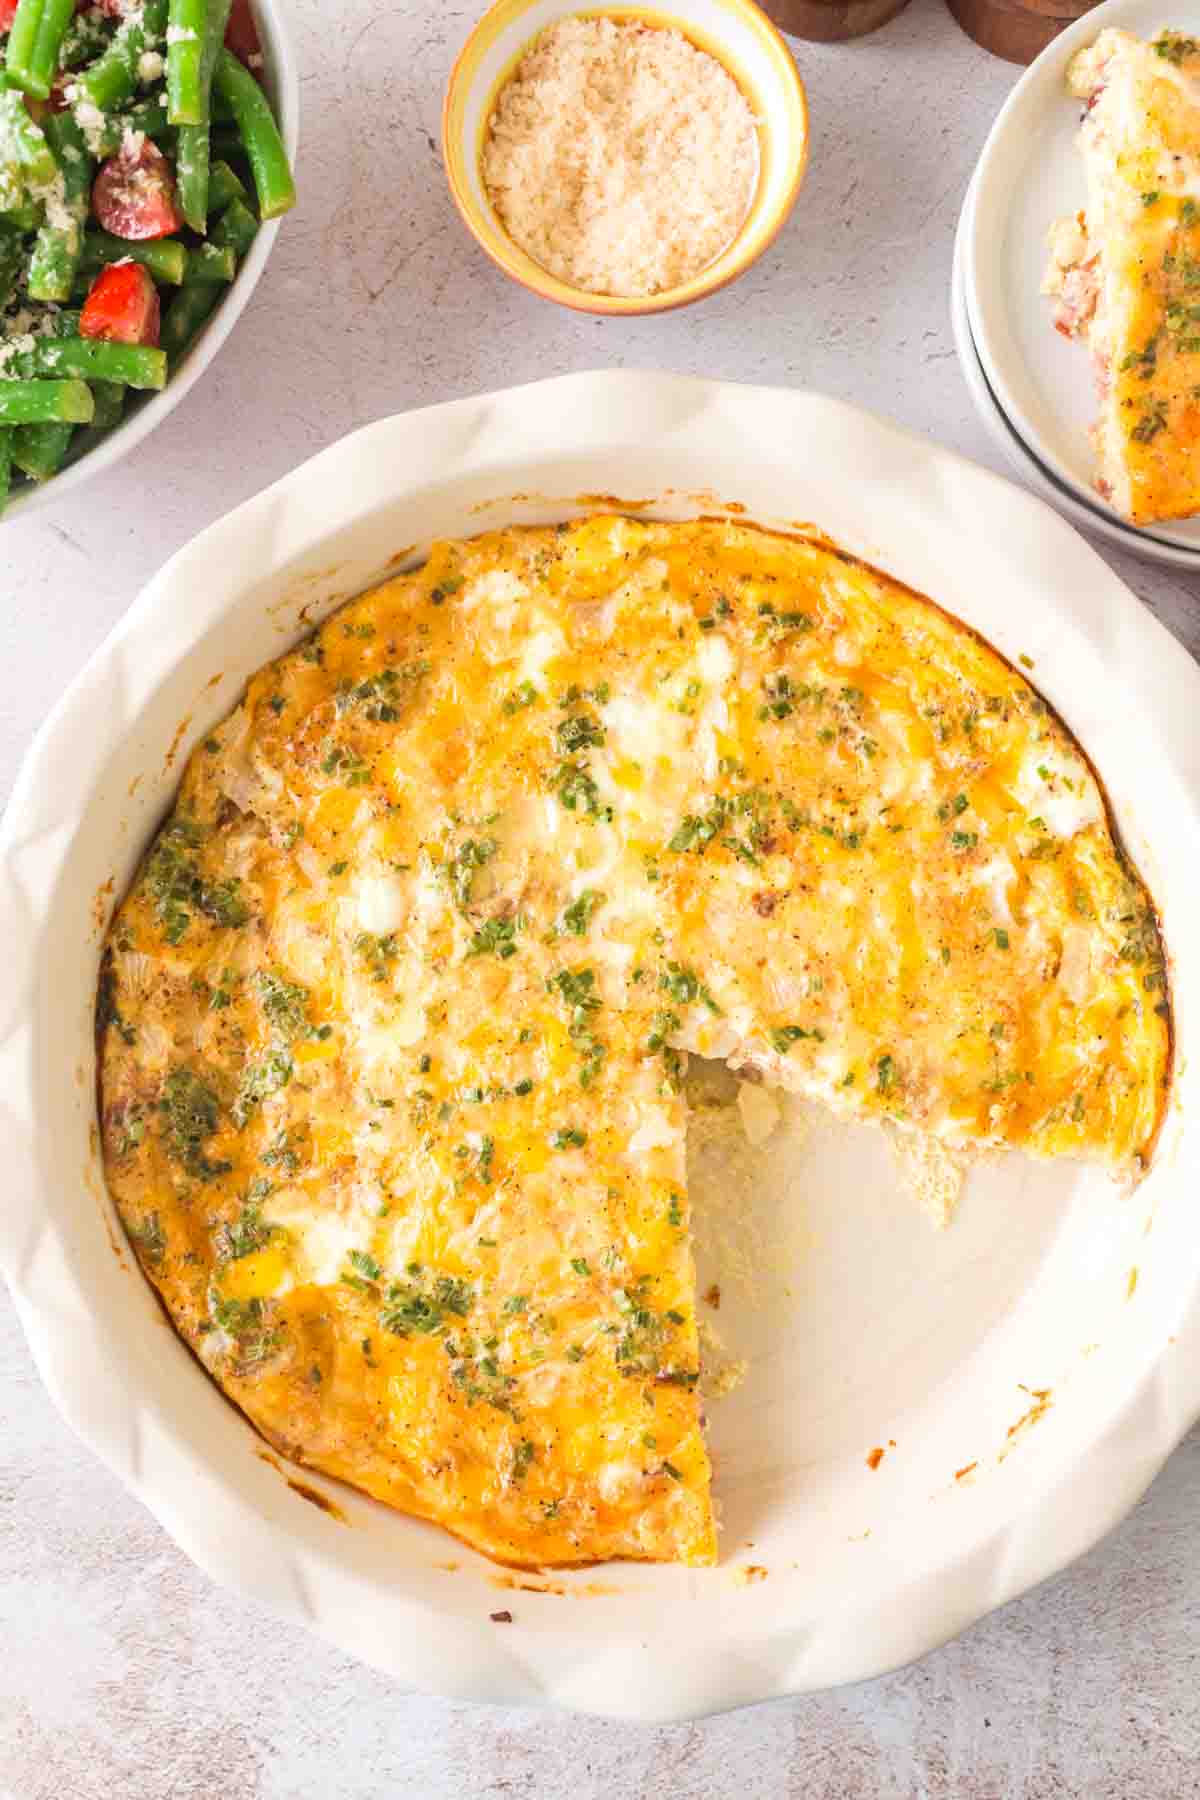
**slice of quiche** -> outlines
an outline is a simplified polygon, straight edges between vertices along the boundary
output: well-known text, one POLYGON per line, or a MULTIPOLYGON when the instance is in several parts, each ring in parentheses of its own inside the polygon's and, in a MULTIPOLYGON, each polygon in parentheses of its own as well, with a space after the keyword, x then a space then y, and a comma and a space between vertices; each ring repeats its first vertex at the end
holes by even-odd
POLYGON ((231 1398, 278 1447, 513 1564, 568 1564, 621 1556, 711 1562, 716 1542, 702 1424, 680 1082, 687 1053, 723 1059, 855 1115, 969 1144, 1090 1157, 1128 1175, 1149 1155, 1163 1107, 1171 1047, 1163 954, 1150 899, 1115 843, 1088 763, 1024 678, 939 608, 822 545, 713 521, 671 525, 600 516, 565 528, 513 530, 435 546, 427 563, 340 610, 298 649, 256 675, 239 707, 202 745, 109 933, 100 1003, 100 1097, 106 1174, 133 1244, 180 1332, 231 1398))
POLYGON ((1069 91, 1086 104, 1079 140, 1086 167, 1087 211, 1054 227, 1044 291, 1056 295, 1055 324, 1065 335, 1086 338, 1094 359, 1100 413, 1093 431, 1098 467, 1096 486, 1118 511, 1137 524, 1188 516, 1200 509, 1200 42, 1166 29, 1149 44, 1122 30, 1108 29, 1072 59, 1068 74, 1069 91))

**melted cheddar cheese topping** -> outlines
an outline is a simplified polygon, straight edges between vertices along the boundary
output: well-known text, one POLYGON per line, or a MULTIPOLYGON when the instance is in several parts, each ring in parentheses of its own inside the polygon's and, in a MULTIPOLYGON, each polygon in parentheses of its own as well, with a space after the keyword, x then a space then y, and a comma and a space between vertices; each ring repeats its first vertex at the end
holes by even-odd
POLYGON ((1033 688, 974 635, 928 602, 822 545, 711 521, 672 525, 598 516, 568 527, 504 531, 434 547, 427 564, 341 609, 299 648, 254 676, 241 705, 191 756, 178 799, 111 925, 99 1002, 101 1111, 107 1177, 134 1245, 179 1330, 230 1397, 286 1453, 446 1527, 503 1562, 545 1565, 623 1556, 711 1562, 716 1541, 696 1384, 698 1354, 680 1080, 687 1052, 723 1059, 854 1114, 964 1143, 1091 1157, 1126 1172, 1147 1156, 1163 1106, 1170 1040, 1162 949, 1148 896, 1116 847, 1091 769, 1033 688))

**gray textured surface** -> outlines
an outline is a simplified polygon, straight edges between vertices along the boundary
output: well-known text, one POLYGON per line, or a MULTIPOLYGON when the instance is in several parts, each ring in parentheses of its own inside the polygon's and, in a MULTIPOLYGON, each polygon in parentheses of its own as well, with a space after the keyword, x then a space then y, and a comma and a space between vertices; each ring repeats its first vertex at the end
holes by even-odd
MULTIPOLYGON (((620 1800, 644 1795, 995 1800, 1174 1800, 1200 1793, 1200 1435, 1192 1434, 1127 1524, 1078 1565, 911 1669, 868 1685, 688 1726, 648 1729, 415 1700, 307 1636, 212 1588, 59 1423, 34 1375, 10 1306, 0 1302, 0 1800, 355 1800, 527 1796, 620 1800)), ((175 418, 118 470, 65 505, 4 528, 0 584, 0 786, 7 792, 25 743, 61 689, 162 559, 216 515, 354 426, 394 410, 563 370, 617 364, 812 386, 866 405, 998 468, 956 369, 946 316, 952 233, 965 182, 1014 71, 970 47, 938 0, 920 0, 879 35, 844 48, 798 47, 815 123, 812 168, 790 227, 746 279, 699 309, 626 325, 557 313, 507 284, 469 243, 449 205, 434 144, 444 75, 475 13, 432 1, 293 0, 304 87, 302 208, 286 227, 257 297, 219 361, 175 418)), ((1200 650, 1199 584, 1105 552, 1136 591, 1194 651, 1200 650)))

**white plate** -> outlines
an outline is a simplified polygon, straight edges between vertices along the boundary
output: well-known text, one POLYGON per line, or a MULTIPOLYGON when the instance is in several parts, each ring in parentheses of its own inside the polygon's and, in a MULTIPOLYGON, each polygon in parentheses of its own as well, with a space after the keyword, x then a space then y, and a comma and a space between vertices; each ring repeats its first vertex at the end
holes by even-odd
POLYGON ((990 387, 973 337, 967 306, 963 268, 963 246, 969 227, 975 192, 973 181, 964 202, 955 239, 951 293, 951 323, 960 367, 983 424, 1007 461, 1025 482, 1081 528, 1143 559, 1195 571, 1200 570, 1200 547, 1192 551, 1161 540, 1124 522, 1094 493, 1090 504, 1054 478, 1017 434, 990 387))
MULTIPOLYGON (((1054 220, 1082 209, 1087 201, 1083 162, 1076 144, 1081 107, 1066 92, 1066 69, 1074 53, 1111 25, 1126 28, 1144 37, 1154 36, 1164 24, 1200 34, 1200 5, 1191 0, 1172 8, 1157 0, 1107 0, 1053 41, 1024 74, 995 121, 977 166, 975 207, 964 245, 964 279, 973 338, 990 386, 1016 432, 1060 483, 1075 491, 1092 508, 1118 517, 1094 489, 1095 459, 1087 432, 1096 412, 1090 359, 1085 345, 1066 341, 1052 327, 1052 302, 1039 292, 1047 258, 1046 237, 1054 220)), ((1200 518, 1148 527, 1147 535, 1200 553, 1200 518)))
MULTIPOLYGON (((6 1171, 0 1256, 42 1376, 65 1415, 204 1569, 423 1691, 653 1718, 680 1717, 871 1675, 920 1654, 1092 1545, 1131 1505, 1200 1409, 1200 1106, 1200 935, 1191 929, 1200 870, 1200 671, 1070 526, 1014 486, 860 412, 813 395, 625 372, 566 378, 388 420, 348 438, 203 533, 158 575, 56 710, 25 762, 0 837, 0 924, 10 973, 0 1034, 0 1147, 6 1171), (789 1129, 762 1160, 755 1207, 770 1247, 748 1296, 727 1273, 719 1326, 750 1372, 710 1417, 724 1527, 722 1566, 710 1571, 630 1565, 564 1574, 539 1593, 496 1586, 497 1571, 434 1530, 325 1482, 349 1524, 306 1504, 171 1330, 121 1241, 94 1151, 92 1000, 103 924, 176 785, 182 757, 231 705, 247 676, 310 621, 440 535, 593 509, 595 494, 631 495, 674 517, 738 502, 768 524, 805 519, 944 603, 1011 657, 1029 656, 1039 683, 1094 757, 1132 851, 1161 904, 1172 946, 1182 1071, 1154 1169, 1131 1198, 1083 1169, 1001 1158, 975 1171, 957 1224, 939 1236, 914 1209, 878 1130, 789 1129)), ((718 1160, 695 1183, 704 1237, 729 1182, 718 1160)))

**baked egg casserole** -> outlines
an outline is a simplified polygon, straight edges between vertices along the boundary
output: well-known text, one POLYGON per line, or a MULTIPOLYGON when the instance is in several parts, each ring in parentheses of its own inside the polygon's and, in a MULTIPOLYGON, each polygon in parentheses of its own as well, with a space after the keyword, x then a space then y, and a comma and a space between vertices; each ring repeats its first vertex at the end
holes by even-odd
POLYGON ((1189 516, 1200 510, 1200 42, 1166 28, 1150 43, 1120 29, 1106 29, 1068 65, 1068 91, 1086 106, 1079 137, 1087 178, 1087 211, 1057 224, 1050 234, 1051 258, 1042 290, 1055 296, 1055 325, 1065 336, 1085 339, 1092 352, 1100 411, 1092 433, 1097 459, 1097 490, 1135 525, 1189 516))
POLYGON ((1165 957, 1150 897, 1115 841, 1092 769, 1061 723, 1020 673, 940 608, 824 544, 715 520, 670 524, 603 516, 434 544, 426 564, 355 600, 251 681, 239 706, 191 755, 175 805, 114 916, 104 951, 97 1017, 99 1098, 106 1179, 141 1263, 184 1341, 263 1435, 286 1455, 443 1527, 504 1564, 549 1566, 625 1557, 712 1563, 716 1537, 700 1402, 681 1081, 688 1054, 718 1059, 853 1116, 964 1146, 1088 1158, 1127 1178, 1145 1166, 1161 1120, 1171 1060, 1165 957))

